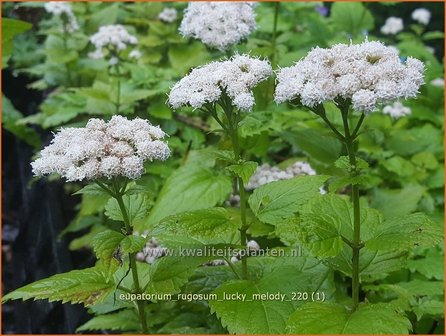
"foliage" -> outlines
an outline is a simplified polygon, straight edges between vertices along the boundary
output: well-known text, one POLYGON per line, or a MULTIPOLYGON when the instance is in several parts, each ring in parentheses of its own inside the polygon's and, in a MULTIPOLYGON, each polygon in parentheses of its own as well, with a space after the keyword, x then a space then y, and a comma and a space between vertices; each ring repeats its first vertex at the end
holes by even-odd
MULTIPOLYGON (((330 15, 322 16, 316 9, 321 3, 300 2, 260 3, 255 7, 258 28, 249 38, 225 52, 209 49, 199 41, 186 39, 177 33, 185 3, 138 2, 128 3, 72 2, 71 6, 81 28, 70 34, 63 30, 61 18, 43 12, 43 3, 16 4, 42 17, 34 26, 15 19, 15 9, 3 4, 7 17, 2 20, 3 68, 32 81, 28 88, 41 92, 44 98, 35 114, 25 115, 13 97, 2 96, 2 125, 7 131, 37 150, 46 139, 40 136, 64 127, 83 127, 90 117, 109 119, 117 113, 149 120, 169 134, 170 159, 163 163, 150 162, 145 165, 145 174, 138 180, 117 179, 67 185, 66 189, 80 199, 75 217, 60 234, 75 234, 69 249, 90 248, 98 260, 95 267, 55 275, 27 285, 3 296, 3 301, 42 299, 84 304, 93 318, 77 328, 77 332, 184 333, 294 334, 427 333, 444 320, 444 289, 443 208, 444 200, 443 101, 444 89, 431 82, 443 74, 443 63, 428 49, 444 34, 405 19, 406 29, 391 37, 379 33, 384 8, 400 5, 337 2, 330 5, 330 15), (273 100, 275 81, 273 77, 254 88, 256 103, 250 114, 215 107, 215 115, 236 116, 222 126, 211 113, 189 108, 173 111, 164 103, 171 87, 193 68, 239 52, 270 59, 273 69, 292 65, 315 46, 328 47, 337 43, 362 42, 366 33, 369 40, 381 40, 399 49, 401 57, 414 56, 426 64, 425 83, 418 97, 404 102, 413 113, 397 120, 378 111, 366 116, 357 137, 348 144, 334 135, 321 117, 297 103, 276 105, 273 100), (101 25, 122 23, 138 40, 141 59, 121 61, 119 68, 88 56, 94 49, 88 39, 101 25), (271 182, 242 194, 252 175, 264 163, 286 169, 297 161, 309 162, 318 174, 271 182), (252 238, 270 254, 251 253, 234 261, 234 254, 218 256, 206 254, 210 250, 244 250, 252 238), (152 236, 165 249, 163 257, 136 259, 152 241, 152 236), (180 17, 168 24, 157 17, 164 8, 176 8, 180 17), (361 301, 357 306, 351 303, 352 277, 358 276, 361 301), (171 295, 170 299, 157 297, 119 300, 125 294, 171 295), (360 236, 355 238, 355 219, 359 210, 360 236), (353 145, 357 161, 352 163, 348 145, 353 145), (222 299, 224 295, 245 295, 245 299, 222 299), (360 250, 357 265, 352 261, 355 247, 360 250), (240 196, 240 206, 230 203, 233 196, 240 196), (257 299, 273 293, 280 299, 257 299), (180 294, 196 295, 195 299, 180 298, 180 294), (184 247, 194 255, 180 255, 184 247)), ((336 129, 359 123, 360 115, 338 110, 341 104, 325 103, 321 108, 336 129)))

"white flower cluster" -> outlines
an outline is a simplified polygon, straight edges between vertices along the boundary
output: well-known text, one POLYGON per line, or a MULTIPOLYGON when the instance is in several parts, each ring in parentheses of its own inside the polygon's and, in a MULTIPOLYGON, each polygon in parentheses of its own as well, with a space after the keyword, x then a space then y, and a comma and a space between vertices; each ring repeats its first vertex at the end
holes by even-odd
POLYGON ((113 116, 109 123, 99 119, 90 119, 85 128, 66 128, 57 133, 51 143, 41 151, 41 157, 31 163, 34 175, 41 176, 56 173, 70 181, 93 180, 101 178, 110 178, 114 176, 124 176, 131 179, 139 178, 144 171, 143 161, 166 160, 170 154, 169 148, 165 142, 161 141, 166 135, 159 127, 153 126, 146 120, 137 118, 133 120, 120 116, 113 116))
POLYGON ((177 18, 177 10, 174 8, 165 8, 159 13, 158 18, 162 21, 167 23, 171 23, 174 22, 177 18))
POLYGON ((186 37, 192 37, 200 40, 205 44, 211 47, 221 50, 225 50, 230 46, 239 42, 253 32, 256 28, 255 14, 253 8, 253 3, 243 2, 231 2, 190 2, 185 11, 179 30, 182 35, 186 37))
MULTIPOLYGON (((156 259, 157 259, 166 255, 167 248, 161 247, 158 241, 153 237, 152 237, 146 244, 144 248, 139 252, 136 254, 136 258, 138 261, 145 262, 149 264, 155 263, 156 259)), ((141 236, 145 237, 147 236, 147 232, 141 236)), ((137 233, 134 234, 138 235, 137 233)))
POLYGON ((57 0, 53 2, 48 2, 44 4, 44 7, 47 12, 60 17, 65 14, 67 22, 65 27, 68 32, 73 32, 79 29, 79 26, 76 18, 72 10, 71 5, 67 2, 62 1, 58 2, 57 0))
POLYGON ((387 47, 382 43, 366 41, 360 44, 338 44, 329 49, 315 48, 309 52, 307 56, 290 67, 281 69, 277 74, 278 82, 275 94, 275 101, 279 103, 300 98, 302 104, 309 107, 313 107, 326 101, 332 101, 338 98, 351 99, 353 107, 356 111, 368 113, 376 109, 377 104, 392 101, 399 98, 406 98, 415 96, 418 92, 419 87, 424 83, 424 63, 409 56, 405 62, 401 61, 395 48, 387 47))
POLYGON ((445 78, 437 78, 433 79, 430 83, 432 85, 438 87, 444 87, 445 82, 444 79, 445 78))
POLYGON ((411 15, 412 19, 424 25, 428 25, 430 21, 431 17, 431 15, 430 11, 424 8, 419 8, 415 10, 414 10, 411 15))
POLYGON ((247 190, 252 190, 257 188, 268 183, 280 180, 290 179, 297 176, 304 175, 316 175, 315 170, 308 163, 304 162, 297 161, 286 169, 281 169, 277 167, 272 167, 268 164, 264 164, 258 167, 255 172, 251 177, 246 187, 247 190))
POLYGON ((268 61, 250 57, 246 55, 235 55, 231 59, 217 62, 213 62, 207 65, 193 69, 190 73, 174 85, 169 95, 168 103, 173 108, 189 105, 195 108, 200 108, 206 103, 212 103, 218 101, 224 90, 233 103, 239 110, 250 111, 255 103, 254 96, 251 90, 259 83, 268 78, 272 73, 272 68, 268 61))
POLYGON ((240 252, 231 258, 231 263, 236 263, 240 261, 242 257, 246 256, 255 256, 260 249, 260 247, 258 243, 254 240, 251 240, 247 242, 247 252, 245 253, 240 252))
POLYGON ((381 28, 380 30, 382 34, 389 35, 394 35, 398 33, 404 29, 403 19, 396 17, 389 17, 381 28))
POLYGON ((411 109, 408 107, 404 106, 401 102, 397 101, 396 101, 391 105, 386 105, 383 109, 383 113, 386 114, 390 115, 393 119, 398 119, 404 116, 411 114, 411 109))
POLYGON ((116 25, 111 25, 101 26, 98 32, 91 36, 90 39, 91 43, 95 46, 96 50, 88 55, 91 57, 97 59, 105 57, 104 49, 109 49, 108 51, 118 52, 124 50, 130 45, 136 45, 138 41, 136 37, 130 34, 129 33, 124 26, 118 24, 116 25))

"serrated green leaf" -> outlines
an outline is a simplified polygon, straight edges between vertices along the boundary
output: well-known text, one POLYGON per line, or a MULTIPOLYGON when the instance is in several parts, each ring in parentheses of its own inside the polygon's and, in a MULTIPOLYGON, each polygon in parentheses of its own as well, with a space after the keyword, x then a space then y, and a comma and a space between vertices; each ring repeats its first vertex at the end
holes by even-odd
POLYGON ((104 268, 106 275, 107 280, 115 273, 119 266, 119 260, 114 257, 115 254, 119 247, 121 242, 125 237, 124 235, 118 232, 110 230, 106 230, 97 234, 93 237, 92 243, 93 249, 97 257, 100 261, 104 268))
POLYGON ((151 210, 146 225, 141 231, 158 222, 167 216, 176 214, 181 212, 197 210, 212 207, 224 201, 232 190, 232 185, 230 177, 213 171, 209 168, 193 164, 188 164, 174 172, 166 181, 158 196, 155 205, 151 210))
POLYGON ((150 268, 148 276, 149 281, 148 282, 144 289, 145 293, 154 294, 174 294, 179 293, 182 287, 194 273, 195 268, 213 258, 209 257, 197 257, 191 256, 187 257, 171 256, 167 256, 157 260, 150 268))
POLYGON ((431 300, 427 299, 429 300, 424 300, 422 301, 417 305, 413 307, 413 311, 417 317, 418 322, 419 321, 425 316, 444 318, 444 302, 439 300, 431 300))
MULTIPOLYGON (((146 197, 142 194, 135 194, 127 195, 127 194, 122 197, 125 208, 127 211, 129 221, 133 226, 138 221, 142 220, 147 215, 148 211, 148 203, 146 197)), ((105 214, 111 219, 119 221, 124 221, 122 213, 117 200, 115 198, 111 198, 107 203, 105 207, 105 214)))
POLYGON ((114 283, 106 281, 106 276, 102 270, 94 267, 81 270, 75 270, 65 273, 55 275, 48 278, 37 281, 9 293, 2 298, 2 303, 12 300, 20 299, 25 300, 32 299, 47 299, 50 301, 58 301, 76 303, 81 303, 88 306, 100 301, 109 293, 114 289, 114 283))
POLYGON ((427 215, 420 213, 416 213, 402 217, 386 220, 381 226, 381 228, 375 237, 366 241, 365 245, 368 249, 373 250, 389 251, 396 250, 407 250, 416 247, 427 247, 435 245, 442 240, 442 230, 434 225, 427 215))
POLYGON ((233 173, 242 179, 244 184, 247 185, 251 177, 254 173, 255 172, 258 165, 257 162, 250 161, 246 161, 244 162, 239 164, 233 165, 228 166, 226 169, 233 173))
POLYGON ((262 221, 273 225, 285 218, 290 218, 296 213, 303 204, 316 195, 320 193, 319 189, 327 179, 327 176, 320 175, 318 176, 301 176, 286 180, 273 182, 262 186, 256 189, 250 197, 248 201, 253 213, 262 221))
POLYGON ((423 275, 428 279, 435 278, 433 279, 444 280, 444 253, 435 248, 433 248, 427 252, 425 257, 407 261, 407 265, 408 269, 413 272, 417 272, 423 275))
POLYGON ((338 304, 328 303, 311 302, 298 309, 289 319, 287 327, 287 331, 292 334, 395 334, 408 334, 411 328, 411 323, 404 315, 397 311, 392 305, 386 304, 362 304, 356 311, 352 313, 343 306, 338 304))
POLYGON ((145 237, 133 235, 128 235, 121 241, 120 246, 122 250, 123 253, 135 253, 141 251, 145 245, 148 239, 148 237, 145 238, 145 237))
POLYGON ((350 164, 350 160, 349 160, 348 156, 341 156, 335 161, 334 165, 338 168, 350 170, 353 168, 358 169, 363 169, 368 168, 368 163, 364 160, 360 158, 356 158, 356 166, 354 167, 350 164))
POLYGON ((344 176, 334 179, 329 185, 329 191, 331 192, 335 192, 342 188, 343 188, 350 185, 367 185, 370 181, 370 177, 366 175, 360 175, 354 176, 346 175, 348 176, 344 176))
MULTIPOLYGON (((353 208, 350 201, 337 195, 330 194, 328 195, 320 195, 314 198, 301 208, 300 215, 278 224, 276 232, 283 242, 289 243, 300 242, 316 256, 323 257, 333 257, 339 254, 343 250, 344 244, 342 237, 352 241, 353 237, 353 208)), ((375 210, 363 207, 361 214, 362 239, 368 239, 375 231, 381 220, 379 213, 375 210)))
POLYGON ((201 245, 225 243, 235 243, 238 239, 238 232, 239 222, 224 208, 212 208, 181 213, 167 217, 156 224, 152 234, 163 243, 165 242, 169 247, 169 242, 177 242, 181 241, 180 245, 188 244, 193 245, 201 245), (184 236, 184 240, 180 238, 184 236))
POLYGON ((247 334, 277 334, 284 333, 287 319, 303 301, 293 300, 293 292, 305 292, 326 291, 327 296, 331 292, 325 288, 330 277, 330 270, 313 258, 298 257, 300 258, 277 258, 271 263, 265 264, 264 269, 259 271, 263 274, 258 280, 237 280, 223 284, 214 291, 219 300, 208 301, 212 312, 216 313, 230 333, 247 334), (266 299, 261 300, 253 295, 272 294, 285 294, 285 299, 266 299), (222 299, 224 294, 233 294, 246 295, 244 299, 226 300, 222 299))
POLYGON ((312 252, 312 254, 318 257, 326 257, 338 255, 342 250, 344 242, 342 240, 340 232, 342 223, 335 218, 328 215, 318 214, 302 214, 300 219, 298 235, 299 233, 299 241, 303 242, 308 249, 312 252))
POLYGON ((76 333, 83 331, 95 331, 99 330, 103 331, 107 330, 118 331, 140 331, 140 322, 137 316, 133 310, 126 309, 115 313, 101 315, 94 317, 87 322, 76 329, 76 333))
POLYGON ((18 20, 2 17, 2 68, 4 68, 13 50, 13 40, 15 36, 28 30, 33 26, 29 23, 24 21, 18 20))

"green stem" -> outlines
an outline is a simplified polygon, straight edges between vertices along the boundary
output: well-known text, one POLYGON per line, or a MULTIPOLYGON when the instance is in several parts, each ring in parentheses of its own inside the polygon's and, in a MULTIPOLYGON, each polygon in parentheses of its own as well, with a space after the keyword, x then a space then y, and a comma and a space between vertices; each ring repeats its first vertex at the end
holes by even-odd
MULTIPOLYGON (((69 52, 68 43, 68 39, 69 33, 67 29, 67 25, 68 23, 67 19, 63 19, 63 43, 64 49, 66 52, 67 53, 69 52)), ((68 63, 65 63, 65 66, 67 78, 67 86, 71 86, 72 80, 71 72, 68 63)))
MULTIPOLYGON (((360 240, 360 215, 359 192, 359 186, 355 183, 350 186, 352 191, 351 196, 353 207, 353 217, 354 217, 352 249, 352 306, 353 310, 357 309, 359 302, 359 262, 360 250, 362 246, 360 240)), ((354 139, 350 131, 348 119, 348 107, 341 110, 345 134, 345 144, 347 149, 351 170, 350 172, 351 176, 356 176, 358 173, 356 166, 356 152, 354 143, 354 139)), ((359 129, 357 125, 355 132, 359 129)))
POLYGON ((280 2, 275 2, 274 7, 275 5, 274 14, 273 28, 272 35, 271 46, 272 50, 271 61, 272 67, 275 68, 276 66, 276 48, 277 30, 278 16, 279 12, 280 2))
MULTIPOLYGON (((245 249, 247 248, 247 244, 246 240, 248 227, 246 221, 246 204, 247 202, 246 193, 243 181, 239 176, 237 179, 238 189, 240 196, 240 201, 241 223, 240 234, 241 246, 245 249)), ((234 117, 230 119, 230 115, 228 112, 228 118, 230 121, 230 126, 232 145, 233 145, 234 157, 237 162, 240 160, 240 148, 238 134, 238 124, 239 118, 237 113, 235 113, 234 117)), ((242 269, 242 279, 247 279, 247 260, 246 256, 241 257, 242 269)))
MULTIPOLYGON (((117 200, 120 210, 122 214, 126 230, 128 235, 132 233, 132 226, 130 222, 128 214, 123 201, 122 194, 119 187, 115 181, 113 181, 114 190, 115 194, 115 199, 117 200)), ((129 262, 132 274, 134 289, 136 293, 141 293, 141 288, 140 286, 138 274, 136 262, 136 253, 129 253, 129 262)), ((142 327, 142 332, 146 335, 148 332, 147 322, 146 320, 144 308, 144 303, 140 301, 137 301, 137 304, 139 316, 142 327)))
MULTIPOLYGON (((118 71, 117 82, 117 94, 115 106, 116 106, 115 114, 118 115, 119 113, 120 108, 121 90, 121 83, 119 73, 118 69, 117 71, 118 71)), ((118 68, 117 66, 117 70, 118 68)))

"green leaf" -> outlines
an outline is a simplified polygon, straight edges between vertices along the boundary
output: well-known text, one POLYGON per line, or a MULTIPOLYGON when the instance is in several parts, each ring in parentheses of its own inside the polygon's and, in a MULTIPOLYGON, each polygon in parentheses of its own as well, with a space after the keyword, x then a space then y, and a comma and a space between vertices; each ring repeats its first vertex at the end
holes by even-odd
POLYGON ((284 333, 287 319, 303 301, 298 301, 294 293, 324 291, 329 296, 328 285, 331 273, 328 268, 313 258, 300 257, 298 258, 281 258, 273 259, 273 263, 266 264, 263 269, 259 271, 262 276, 257 280, 237 280, 223 284, 214 291, 218 299, 210 301, 211 311, 216 313, 221 320, 223 326, 227 328, 230 333, 245 334, 277 334, 284 333), (281 294, 286 296, 282 299, 261 299, 257 296, 266 294, 281 294), (233 300, 223 299, 223 294, 246 295, 242 298, 233 300))
POLYGON ((290 318, 287 327, 287 331, 292 334, 395 334, 408 334, 411 328, 411 323, 404 315, 395 310, 392 305, 384 304, 361 304, 357 310, 352 313, 341 305, 330 303, 311 302, 298 309, 290 318))
MULTIPOLYGON (((353 240, 353 208, 350 201, 337 195, 330 194, 328 195, 322 195, 311 200, 301 211, 300 220, 294 221, 294 225, 298 226, 296 230, 299 239, 314 255, 322 257, 335 256, 341 252, 344 246, 343 237, 351 241, 353 240)), ((361 208, 361 224, 362 230, 361 239, 367 239, 381 220, 379 213, 375 210, 364 207, 361 208)))
POLYGON ((327 215, 319 214, 302 214, 299 226, 300 229, 299 234, 300 241, 305 244, 305 247, 309 249, 314 256, 321 257, 336 256, 343 250, 343 242, 340 233, 342 225, 338 219, 327 215))
POLYGON ((145 289, 145 293, 154 294, 175 294, 180 292, 182 287, 194 273, 195 268, 213 258, 209 257, 198 257, 190 256, 186 257, 174 256, 167 256, 157 260, 150 268, 148 276, 149 281, 148 282, 145 289))
POLYGON ((98 10, 96 9, 91 16, 88 21, 88 29, 91 33, 95 33, 101 26, 108 25, 116 23, 118 15, 119 9, 119 3, 115 3, 113 4, 108 4, 103 7, 103 9, 98 10))
POLYGON ((371 30, 374 26, 374 22, 373 15, 366 8, 363 4, 355 2, 338 2, 333 4, 331 11, 331 15, 330 17, 335 27, 339 31, 346 32, 350 34, 354 37, 362 33, 363 30, 371 30))
POLYGON ((299 209, 303 204, 316 195, 320 193, 319 189, 327 179, 327 176, 320 175, 318 176, 300 176, 287 180, 278 181, 267 184, 256 189, 250 197, 248 202, 254 214, 262 221, 267 223, 274 224, 286 218, 292 217, 299 209))
POLYGON ((74 270, 67 273, 57 274, 48 278, 37 281, 9 293, 2 298, 2 303, 12 300, 20 299, 25 300, 32 299, 48 299, 50 302, 57 301, 76 303, 82 303, 86 306, 99 302, 109 293, 114 289, 114 284, 107 281, 104 272, 100 269, 94 267, 81 270, 74 270))
POLYGON ((406 216, 387 220, 381 225, 381 229, 374 238, 366 241, 365 245, 368 249, 373 250, 389 251, 396 250, 407 250, 416 247, 426 247, 433 246, 442 240, 442 230, 434 225, 432 221, 424 214, 420 213, 416 213, 406 216))
POLYGON ((39 134, 33 129, 23 124, 17 123, 24 117, 18 110, 17 111, 10 100, 6 96, 2 94, 2 124, 5 129, 10 132, 23 141, 37 149, 41 147, 41 142, 39 134))
MULTIPOLYGON (((338 168, 350 170, 352 169, 348 156, 341 156, 335 161, 334 165, 338 168)), ((363 169, 368 168, 369 165, 368 164, 365 160, 358 158, 356 158, 356 166, 353 168, 363 169)))
POLYGON ((344 188, 349 185, 366 185, 370 182, 370 177, 366 175, 359 175, 355 176, 345 175, 347 176, 342 176, 331 181, 329 185, 329 191, 331 192, 335 192, 342 188, 344 188))
POLYGON ((145 237, 133 235, 129 235, 124 238, 121 242, 120 247, 121 245, 122 252, 127 253, 135 253, 141 251, 144 247, 149 237, 145 237))
POLYGON ((96 184, 90 184, 86 186, 77 191, 78 192, 73 193, 73 195, 85 194, 88 195, 95 195, 107 197, 107 196, 111 197, 107 192, 98 185, 96 184))
POLYGON ((12 53, 13 49, 13 40, 15 36, 28 30, 33 26, 30 23, 18 20, 2 17, 2 68, 5 67, 8 60, 12 53))
POLYGON ((336 139, 332 137, 321 135, 320 130, 306 129, 299 129, 292 132, 284 132, 284 138, 294 146, 303 151, 316 160, 328 164, 332 164, 339 156, 342 147, 340 142, 336 139))
POLYGON ((203 245, 225 243, 232 243, 237 241, 239 222, 224 208, 209 208, 211 209, 198 210, 176 214, 165 218, 155 225, 152 235, 156 237, 166 246, 176 245, 180 244, 182 247, 186 244, 197 245, 203 245))
POLYGON ((232 186, 231 179, 227 176, 218 173, 209 168, 194 164, 189 164, 180 168, 169 177, 164 184, 160 192, 153 208, 151 209, 147 224, 143 229, 147 229, 147 227, 157 223, 165 217, 182 212, 203 209, 215 206, 217 204, 221 203, 225 200, 232 190, 232 186))
POLYGON ((428 316, 440 318, 444 318, 444 301, 436 300, 431 300, 427 299, 422 301, 417 305, 413 307, 413 310, 416 316, 417 316, 417 320, 420 321, 424 316, 428 316))
POLYGON ((174 45, 170 46, 168 53, 168 57, 172 67, 177 70, 182 74, 185 74, 191 68, 205 63, 209 58, 209 54, 203 44, 198 42, 195 42, 191 44, 179 45, 174 45))
POLYGON ((139 319, 134 310, 125 309, 118 312, 94 317, 87 322, 76 329, 76 333, 83 331, 109 330, 116 331, 139 331, 140 327, 140 323, 139 319))
MULTIPOLYGON (((148 209, 148 205, 147 198, 142 194, 135 194, 127 195, 127 194, 122 197, 125 208, 127 211, 129 222, 133 225, 135 225, 137 221, 143 219, 147 215, 148 209)), ((121 210, 119 206, 118 202, 115 198, 111 198, 107 203, 105 207, 105 214, 111 219, 119 221, 124 221, 121 210)))
POLYGON ((371 206, 381 211, 385 218, 397 217, 409 214, 415 211, 419 202, 420 201, 425 190, 424 186, 414 185, 412 186, 407 186, 402 189, 375 189, 373 192, 371 206))
POLYGON ((227 169, 234 174, 242 179, 244 184, 247 185, 251 177, 254 173, 255 172, 258 165, 257 162, 250 161, 246 161, 244 162, 239 164, 233 165, 228 166, 226 169, 227 169))
POLYGON ((119 266, 119 260, 116 258, 114 256, 118 249, 121 242, 125 237, 124 235, 118 232, 110 230, 106 230, 95 235, 92 242, 93 249, 97 257, 100 261, 106 271, 107 280, 115 273, 119 266))
POLYGON ((435 278, 433 279, 444 280, 444 253, 440 251, 436 248, 432 248, 426 253, 425 257, 407 261, 407 267, 410 271, 419 273, 429 279, 435 278))

